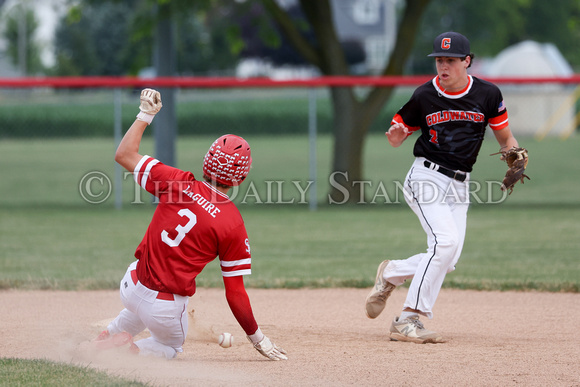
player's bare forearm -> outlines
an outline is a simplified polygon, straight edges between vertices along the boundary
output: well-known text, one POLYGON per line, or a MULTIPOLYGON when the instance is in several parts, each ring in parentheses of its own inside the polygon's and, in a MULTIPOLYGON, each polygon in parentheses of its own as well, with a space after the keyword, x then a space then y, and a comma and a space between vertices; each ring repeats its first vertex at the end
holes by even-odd
POLYGON ((498 143, 500 146, 500 151, 505 152, 513 147, 517 147, 519 146, 517 141, 513 135, 509 127, 507 127, 500 130, 494 131, 494 134, 498 143))
POLYGON ((227 302, 234 316, 247 335, 251 335, 257 331, 258 325, 254 317, 249 298, 245 289, 243 281, 243 276, 237 276, 233 277, 224 277, 224 282, 227 302))
POLYGON ((115 161, 125 168, 127 170, 131 172, 134 171, 135 167, 143 156, 139 152, 140 145, 143 134, 148 125, 146 122, 136 119, 124 136, 117 149, 115 155, 115 161))

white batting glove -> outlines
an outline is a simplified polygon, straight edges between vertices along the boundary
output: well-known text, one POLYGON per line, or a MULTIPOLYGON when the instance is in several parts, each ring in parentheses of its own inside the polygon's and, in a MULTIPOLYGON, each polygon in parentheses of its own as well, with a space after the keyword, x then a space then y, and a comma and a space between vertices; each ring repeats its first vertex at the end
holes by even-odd
POLYGON ((155 115, 161 110, 162 106, 161 96, 159 92, 153 89, 146 88, 141 91, 139 108, 141 112, 137 115, 137 119, 145 122, 150 125, 155 115))
MULTIPOLYGON (((255 349, 261 354, 271 360, 277 361, 280 360, 288 360, 286 351, 281 348, 277 347, 274 343, 272 343, 268 337, 264 336, 262 340, 258 342, 253 344, 255 349)), ((249 337, 247 338, 251 341, 249 337)))

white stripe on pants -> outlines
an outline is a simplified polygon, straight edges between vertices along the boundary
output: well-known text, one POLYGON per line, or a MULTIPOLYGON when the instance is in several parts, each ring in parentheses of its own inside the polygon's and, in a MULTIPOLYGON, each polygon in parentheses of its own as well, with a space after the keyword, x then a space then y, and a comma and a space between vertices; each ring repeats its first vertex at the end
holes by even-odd
POLYGON ((466 218, 469 205, 469 173, 465 182, 460 182, 424 166, 424 158, 418 157, 415 161, 408 173, 405 182, 405 197, 408 204, 418 217, 427 236, 428 247, 426 252, 415 255, 403 260, 392 260, 383 273, 384 278, 395 285, 401 285, 408 279, 412 279, 404 306, 421 311, 429 318, 433 317, 432 309, 439 293, 446 274, 453 271, 461 253, 464 242, 466 230, 466 218))

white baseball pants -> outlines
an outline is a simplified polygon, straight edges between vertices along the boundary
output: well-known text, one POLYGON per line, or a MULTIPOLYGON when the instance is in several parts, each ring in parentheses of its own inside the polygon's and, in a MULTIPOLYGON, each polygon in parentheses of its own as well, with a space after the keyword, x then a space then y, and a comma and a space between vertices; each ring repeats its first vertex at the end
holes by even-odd
POLYGON ((405 198, 408 204, 418 217, 427 236, 427 251, 402 260, 392 260, 385 269, 383 276, 388 282, 398 286, 404 283, 408 279, 412 279, 408 292, 404 307, 418 310, 429 318, 433 317, 432 309, 439 293, 446 274, 454 270, 461 253, 464 242, 466 230, 466 220, 469 203, 469 172, 464 183, 449 177, 437 171, 424 167, 425 158, 417 157, 405 178, 405 198))
POLYGON ((137 281, 135 272, 137 260, 129 266, 120 284, 120 297, 125 307, 116 318, 107 327, 109 333, 114 334, 125 331, 135 336, 147 328, 150 333, 151 337, 134 342, 139 347, 141 355, 151 355, 171 359, 175 357, 178 352, 182 352, 182 346, 185 340, 188 328, 187 307, 189 298, 177 295, 169 295, 149 289, 137 281))

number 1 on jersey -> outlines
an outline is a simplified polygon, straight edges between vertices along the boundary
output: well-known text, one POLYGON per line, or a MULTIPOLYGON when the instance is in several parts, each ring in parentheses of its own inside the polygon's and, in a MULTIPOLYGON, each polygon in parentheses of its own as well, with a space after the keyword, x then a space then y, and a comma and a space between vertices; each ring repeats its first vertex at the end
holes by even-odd
POLYGON ((163 242, 172 247, 178 246, 185 237, 188 232, 194 227, 197 222, 197 217, 193 212, 188 209, 182 209, 178 211, 179 216, 186 217, 190 220, 184 226, 178 225, 175 229, 178 233, 175 239, 171 239, 167 231, 163 230, 161 234, 161 238, 163 242))

